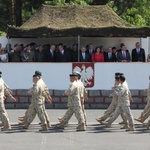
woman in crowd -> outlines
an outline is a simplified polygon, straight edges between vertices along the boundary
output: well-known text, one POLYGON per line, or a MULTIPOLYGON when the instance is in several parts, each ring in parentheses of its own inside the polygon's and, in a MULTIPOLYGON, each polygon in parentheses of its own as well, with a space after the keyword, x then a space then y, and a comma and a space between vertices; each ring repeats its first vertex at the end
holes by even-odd
POLYGON ((104 62, 104 55, 101 51, 100 47, 96 47, 95 51, 92 55, 92 62, 104 62))

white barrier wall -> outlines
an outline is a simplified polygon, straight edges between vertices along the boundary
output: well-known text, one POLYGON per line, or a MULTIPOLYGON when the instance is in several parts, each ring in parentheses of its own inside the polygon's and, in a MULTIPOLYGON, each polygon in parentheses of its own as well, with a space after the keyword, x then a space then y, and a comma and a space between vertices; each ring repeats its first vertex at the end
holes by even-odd
MULTIPOLYGON (((33 85, 32 80, 32 74, 33 76, 35 70, 38 70, 42 72, 43 76, 43 78, 49 89, 56 89, 60 90, 67 89, 70 83, 69 79, 69 75, 72 71, 72 63, 1 63, 0 66, 0 71, 2 71, 2 76, 5 81, 10 87, 12 89, 27 89, 31 87, 33 85)), ((114 73, 117 72, 123 72, 125 75, 130 89, 146 89, 148 86, 149 80, 148 78, 150 74, 150 63, 95 63, 94 66, 94 86, 90 89, 94 90, 95 89, 103 89, 110 90, 114 83, 114 73)))

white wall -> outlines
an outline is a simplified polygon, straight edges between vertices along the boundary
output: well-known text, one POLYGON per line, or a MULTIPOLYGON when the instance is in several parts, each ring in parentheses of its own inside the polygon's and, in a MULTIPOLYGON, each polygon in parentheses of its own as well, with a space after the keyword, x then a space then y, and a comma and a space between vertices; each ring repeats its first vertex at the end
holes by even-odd
MULTIPOLYGON (((2 71, 2 76, 5 81, 10 87, 12 89, 27 89, 29 88, 33 85, 32 80, 32 74, 33 76, 35 70, 39 70, 43 73, 43 78, 49 89, 67 89, 70 83, 69 79, 69 75, 72 71, 72 63, 1 63, 0 66, 0 71, 2 71)), ((122 72, 124 73, 130 89, 146 89, 148 86, 149 80, 148 78, 150 74, 150 63, 95 63, 95 74, 94 76, 95 80, 95 84, 93 88, 90 89, 105 89, 110 90, 114 83, 114 73, 117 72, 122 72)))

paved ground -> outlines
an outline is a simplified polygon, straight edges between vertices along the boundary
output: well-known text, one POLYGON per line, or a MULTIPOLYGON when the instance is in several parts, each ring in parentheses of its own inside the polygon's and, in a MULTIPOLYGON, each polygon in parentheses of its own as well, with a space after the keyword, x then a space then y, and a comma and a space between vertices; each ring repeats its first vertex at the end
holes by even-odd
MULTIPOLYGON (((63 116, 66 110, 56 110, 47 110, 51 120, 52 127, 48 132, 42 133, 38 131, 40 129, 39 122, 38 118, 35 118, 34 122, 30 126, 28 130, 24 130, 19 128, 18 123, 17 125, 18 119, 17 121, 18 116, 22 116, 26 110, 7 110, 9 115, 10 120, 12 124, 12 130, 8 132, 0 132, 0 150, 88 150, 145 150, 150 150, 150 145, 149 140, 150 134, 150 130, 144 129, 141 124, 136 123, 136 131, 132 132, 126 132, 120 129, 121 126, 117 123, 122 120, 119 118, 115 121, 111 128, 107 128, 101 125, 96 122, 95 118, 102 115, 105 110, 86 110, 88 118, 88 124, 86 132, 76 132, 76 120, 74 116, 71 119, 68 126, 65 130, 55 130, 54 125, 58 122, 57 119, 58 117, 63 116)), ((132 110, 133 116, 137 118, 142 110, 132 110)))

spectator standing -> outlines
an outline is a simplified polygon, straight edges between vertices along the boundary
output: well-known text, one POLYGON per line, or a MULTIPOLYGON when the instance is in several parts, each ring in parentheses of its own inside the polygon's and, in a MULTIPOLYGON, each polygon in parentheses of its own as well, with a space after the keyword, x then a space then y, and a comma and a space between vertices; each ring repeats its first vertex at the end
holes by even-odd
POLYGON ((70 52, 71 62, 78 62, 78 46, 75 42, 72 46, 72 49, 71 47, 70 52))
POLYGON ((70 55, 68 51, 64 50, 64 48, 63 44, 59 44, 58 49, 59 50, 56 57, 56 62, 70 62, 70 55))
POLYGON ((88 53, 86 53, 86 49, 87 48, 83 47, 82 46, 80 54, 80 58, 79 61, 82 62, 90 62, 91 58, 90 59, 90 54, 88 53))
POLYGON ((116 62, 117 61, 116 58, 115 54, 112 52, 112 48, 110 47, 108 47, 107 50, 108 51, 104 53, 104 61, 107 62, 116 62))
POLYGON ((15 44, 14 47, 14 48, 9 54, 9 59, 10 57, 9 61, 12 62, 21 62, 21 48, 19 44, 15 44))
POLYGON ((115 56, 117 59, 117 48, 116 47, 112 47, 112 54, 113 52, 115 56))
POLYGON ((5 48, 8 54, 9 53, 10 53, 12 49, 11 46, 12 45, 8 43, 7 45, 6 43, 6 48, 5 48))
POLYGON ((0 52, 0 61, 3 62, 8 62, 8 53, 7 52, 3 47, 0 52))
POLYGON ((96 47, 95 51, 92 55, 92 62, 104 62, 104 54, 101 52, 100 47, 96 47))
POLYGON ((132 52, 132 62, 145 62, 145 50, 144 49, 140 47, 140 43, 138 42, 136 42, 135 46, 137 47, 133 49, 132 52))
POLYGON ((93 52, 94 54, 94 47, 92 43, 90 43, 87 47, 87 51, 86 51, 90 56, 90 61, 92 61, 91 57, 92 59, 92 56, 93 52))
POLYGON ((122 45, 121 49, 119 51, 118 49, 117 56, 117 61, 120 62, 130 62, 130 54, 128 50, 127 50, 125 45, 122 45))
POLYGON ((55 52, 56 46, 53 44, 51 44, 50 48, 46 50, 45 51, 44 58, 44 62, 55 62, 56 60, 56 50, 55 52))
POLYGON ((35 60, 35 52, 33 50, 31 51, 32 46, 30 44, 28 45, 27 45, 21 53, 21 58, 23 62, 34 62, 35 60))
POLYGON ((38 45, 40 46, 36 48, 35 53, 35 62, 43 62, 44 60, 44 49, 42 45, 38 45))

